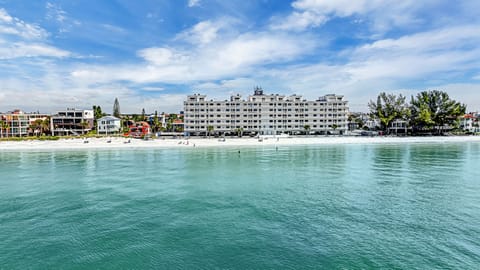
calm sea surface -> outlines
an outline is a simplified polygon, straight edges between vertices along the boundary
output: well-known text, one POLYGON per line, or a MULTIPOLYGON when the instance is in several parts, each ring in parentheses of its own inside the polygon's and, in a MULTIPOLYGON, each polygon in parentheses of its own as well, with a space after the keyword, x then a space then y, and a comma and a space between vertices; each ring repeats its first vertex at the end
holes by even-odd
POLYGON ((171 149, 0 152, 0 269, 242 269, 480 269, 480 143, 475 143, 435 144, 349 145, 248 148, 207 148, 171 149))

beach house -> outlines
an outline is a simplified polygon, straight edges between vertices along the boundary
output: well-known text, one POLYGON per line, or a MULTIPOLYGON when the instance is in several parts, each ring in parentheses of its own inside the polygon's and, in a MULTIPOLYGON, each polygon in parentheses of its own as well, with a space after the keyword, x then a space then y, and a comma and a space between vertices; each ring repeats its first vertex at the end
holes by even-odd
POLYGON ((104 117, 97 119, 97 133, 100 134, 116 134, 120 132, 121 128, 121 119, 118 118, 114 116, 104 116, 104 117))
POLYGON ((460 128, 462 128, 462 130, 475 133, 476 132, 480 132, 479 123, 479 114, 477 113, 468 113, 470 114, 466 114, 460 118, 460 128))
POLYGON ((59 111, 55 114, 51 116, 51 130, 52 136, 59 135, 78 135, 85 134, 93 129, 93 125, 94 119, 94 115, 93 110, 85 110, 72 108, 68 108, 65 110, 59 111))

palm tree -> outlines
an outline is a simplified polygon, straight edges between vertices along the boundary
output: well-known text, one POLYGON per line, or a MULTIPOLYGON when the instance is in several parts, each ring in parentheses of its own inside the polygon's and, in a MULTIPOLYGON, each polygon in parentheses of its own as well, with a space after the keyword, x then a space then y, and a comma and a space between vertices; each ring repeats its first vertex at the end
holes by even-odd
POLYGON ((243 135, 243 128, 240 127, 236 129, 237 135, 237 136, 242 137, 243 135))
POLYGON ((9 124, 5 121, 0 121, 0 125, 1 135, 3 138, 3 131, 5 130, 8 138, 8 129, 10 128, 9 124))
POLYGON ((310 130, 310 125, 306 125, 304 126, 305 134, 306 135, 308 135, 310 130))
POLYGON ((85 134, 85 127, 86 129, 89 125, 89 123, 87 121, 83 120, 82 121, 80 124, 80 125, 82 128, 82 134, 85 134))
POLYGON ((213 130, 214 130, 214 126, 208 125, 210 126, 207 126, 208 137, 210 138, 210 136, 213 130))
POLYGON ((4 122, 5 123, 4 121, 0 120, 0 135, 3 139, 4 122))
POLYGON ((47 117, 42 121, 41 126, 41 133, 44 134, 50 131, 50 117, 47 117))
POLYGON ((332 128, 334 132, 335 134, 335 132, 338 127, 338 125, 336 124, 332 124, 332 128))
POLYGON ((42 132, 42 126, 43 120, 41 119, 36 119, 29 127, 32 131, 33 129, 34 135, 35 133, 38 137, 42 132))

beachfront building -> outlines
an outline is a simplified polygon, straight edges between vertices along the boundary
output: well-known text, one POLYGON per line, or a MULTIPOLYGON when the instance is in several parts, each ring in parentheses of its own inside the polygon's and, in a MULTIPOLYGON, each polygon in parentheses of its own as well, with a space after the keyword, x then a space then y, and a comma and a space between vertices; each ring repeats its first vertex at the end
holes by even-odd
POLYGON ((398 135, 400 134, 407 135, 409 128, 408 122, 405 120, 399 119, 395 119, 397 120, 392 121, 387 129, 389 134, 394 134, 398 135))
POLYGON ((460 118, 460 128, 465 131, 474 133, 479 132, 480 132, 479 122, 480 118, 478 113, 468 113, 470 114, 466 114, 460 118))
POLYGON ((19 137, 31 135, 34 131, 30 128, 34 121, 39 119, 44 120, 49 116, 45 114, 35 113, 26 113, 18 109, 13 111, 5 113, 0 114, 0 119, 5 127, 1 131, 1 136, 8 137, 19 137))
POLYGON ((145 137, 150 135, 151 133, 151 131, 149 123, 145 121, 141 121, 133 123, 129 126, 129 131, 125 134, 123 135, 135 138, 145 138, 145 137))
POLYGON ((93 110, 84 110, 72 108, 67 108, 67 110, 59 111, 55 114, 51 116, 51 122, 50 120, 52 136, 59 135, 78 135, 85 134, 93 129, 94 115, 93 110))
MULTIPOLYGON (((182 132, 184 128, 183 118, 184 119, 183 111, 180 111, 180 113, 173 113, 167 114, 169 113, 163 113, 159 115, 158 116, 158 122, 163 131, 170 132, 182 132)), ((149 119, 149 123, 153 124, 154 115, 151 115, 149 119)))
POLYGON ((114 116, 104 116, 104 117, 97 119, 97 133, 100 134, 116 134, 120 132, 121 128, 121 119, 118 118, 114 116))
POLYGON ((257 87, 252 95, 245 100, 239 94, 231 96, 229 100, 220 101, 216 100, 207 100, 206 96, 199 94, 189 95, 184 103, 184 130, 188 135, 224 134, 267 135, 290 134, 344 134, 347 130, 348 107, 347 102, 342 95, 330 94, 321 97, 316 100, 307 100, 298 95, 287 96, 276 94, 264 94, 262 89, 257 87))

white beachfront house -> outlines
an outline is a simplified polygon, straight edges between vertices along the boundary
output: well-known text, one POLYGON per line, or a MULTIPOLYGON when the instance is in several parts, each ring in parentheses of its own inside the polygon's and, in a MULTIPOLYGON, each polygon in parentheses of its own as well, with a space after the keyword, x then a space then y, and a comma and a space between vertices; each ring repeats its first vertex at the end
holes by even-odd
POLYGON ((465 114, 460 120, 460 126, 464 131, 473 132, 480 132, 479 123, 478 113, 468 113, 470 114, 465 114))
POLYGON ((92 130, 93 126, 94 118, 94 114, 93 110, 87 110, 71 108, 65 109, 67 110, 59 111, 55 114, 51 116, 50 120, 52 136, 59 135, 76 135, 85 134, 92 130))
POLYGON ((119 133, 121 129, 121 121, 119 118, 112 116, 104 116, 106 117, 99 118, 97 121, 97 133, 100 134, 112 134, 119 133))

